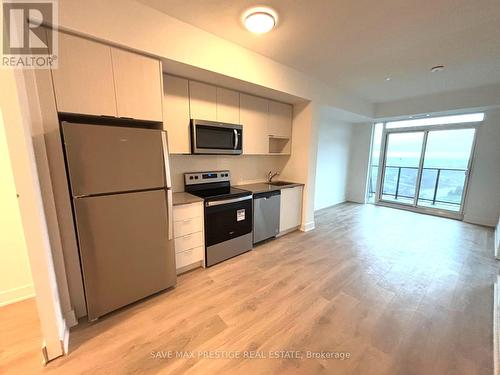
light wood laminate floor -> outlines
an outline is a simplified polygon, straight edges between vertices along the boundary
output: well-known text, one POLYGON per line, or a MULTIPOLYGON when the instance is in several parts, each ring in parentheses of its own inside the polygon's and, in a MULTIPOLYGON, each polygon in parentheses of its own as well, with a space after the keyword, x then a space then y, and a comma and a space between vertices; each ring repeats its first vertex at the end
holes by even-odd
POLYGON ((316 374, 493 374, 493 285, 499 268, 493 257, 493 230, 452 220, 370 205, 343 204, 318 212, 316 219, 317 229, 307 233, 295 232, 257 247, 251 252, 205 270, 199 269, 179 277, 176 288, 114 313, 93 324, 84 323, 72 331, 69 355, 51 363, 40 372, 63 374, 141 374, 268 374, 287 373, 316 374), (269 351, 307 351, 350 352, 350 359, 320 359, 270 358, 269 351), (212 351, 212 355, 242 355, 248 350, 268 358, 256 359, 197 358, 209 355, 206 351, 212 351), (192 352, 195 358, 174 359, 152 357, 169 356, 169 351, 192 352))

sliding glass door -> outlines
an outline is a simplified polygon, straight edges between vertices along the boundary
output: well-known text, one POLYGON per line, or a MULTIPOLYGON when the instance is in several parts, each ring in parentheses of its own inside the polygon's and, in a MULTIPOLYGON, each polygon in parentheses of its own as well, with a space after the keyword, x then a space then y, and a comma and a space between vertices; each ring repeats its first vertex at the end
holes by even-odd
POLYGON ((424 139, 424 132, 394 132, 387 135, 385 159, 382 192, 382 199, 388 201, 405 204, 414 205, 417 187, 418 175, 424 139))
POLYGON ((416 210, 440 212, 454 216, 461 214, 469 172, 476 128, 450 128, 445 126, 438 129, 422 127, 410 130, 387 129, 385 137, 382 174, 379 179, 378 200, 393 205, 409 206, 416 210))
POLYGON ((423 167, 418 199, 417 206, 442 209, 456 212, 460 212, 467 178, 469 169, 469 163, 473 145, 475 129, 461 129, 459 130, 449 130, 429 131, 425 151, 423 167))

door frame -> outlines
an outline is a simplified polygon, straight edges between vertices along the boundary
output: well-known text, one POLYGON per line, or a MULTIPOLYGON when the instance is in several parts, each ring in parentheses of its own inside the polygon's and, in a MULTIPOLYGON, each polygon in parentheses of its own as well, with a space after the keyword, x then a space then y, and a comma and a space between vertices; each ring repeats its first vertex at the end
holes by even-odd
POLYGON ((454 219, 463 220, 465 206, 470 176, 471 175, 476 146, 477 134, 481 122, 471 122, 469 123, 430 125, 396 128, 387 128, 385 122, 383 128, 381 148, 379 159, 379 172, 377 178, 377 184, 375 198, 375 204, 377 205, 407 210, 415 212, 450 218, 454 219), (449 130, 459 130, 462 129, 473 129, 475 130, 468 162, 467 165, 467 172, 461 199, 460 210, 457 212, 436 208, 418 206, 418 198, 427 143, 428 135, 430 131, 449 130), (385 176, 386 162, 386 155, 388 143, 388 138, 391 133, 403 133, 420 132, 424 132, 418 172, 416 182, 414 204, 392 202, 382 199, 382 184, 385 176))

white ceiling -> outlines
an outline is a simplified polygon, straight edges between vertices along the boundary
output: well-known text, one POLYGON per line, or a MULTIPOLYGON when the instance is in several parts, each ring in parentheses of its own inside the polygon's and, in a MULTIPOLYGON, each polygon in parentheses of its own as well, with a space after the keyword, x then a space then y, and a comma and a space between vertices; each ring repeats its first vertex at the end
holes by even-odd
POLYGON ((236 0, 138 0, 143 3, 174 17, 259 53, 373 102, 383 102, 423 95, 482 86, 500 82, 500 0, 271 0, 259 1, 236 0), (272 6, 278 12, 280 19, 278 27, 269 34, 258 36, 247 32, 239 22, 243 11, 255 4, 272 6), (444 72, 430 74, 430 67, 441 64, 447 65, 444 72), (389 76, 390 82, 384 79, 389 76))

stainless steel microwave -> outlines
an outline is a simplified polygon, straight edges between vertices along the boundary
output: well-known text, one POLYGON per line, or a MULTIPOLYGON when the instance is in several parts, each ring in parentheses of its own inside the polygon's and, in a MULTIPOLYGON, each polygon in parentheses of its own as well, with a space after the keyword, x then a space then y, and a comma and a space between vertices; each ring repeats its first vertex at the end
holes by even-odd
POLYGON ((243 129, 242 125, 193 119, 191 121, 191 150, 193 154, 227 154, 229 155, 242 154, 243 133, 243 129))

